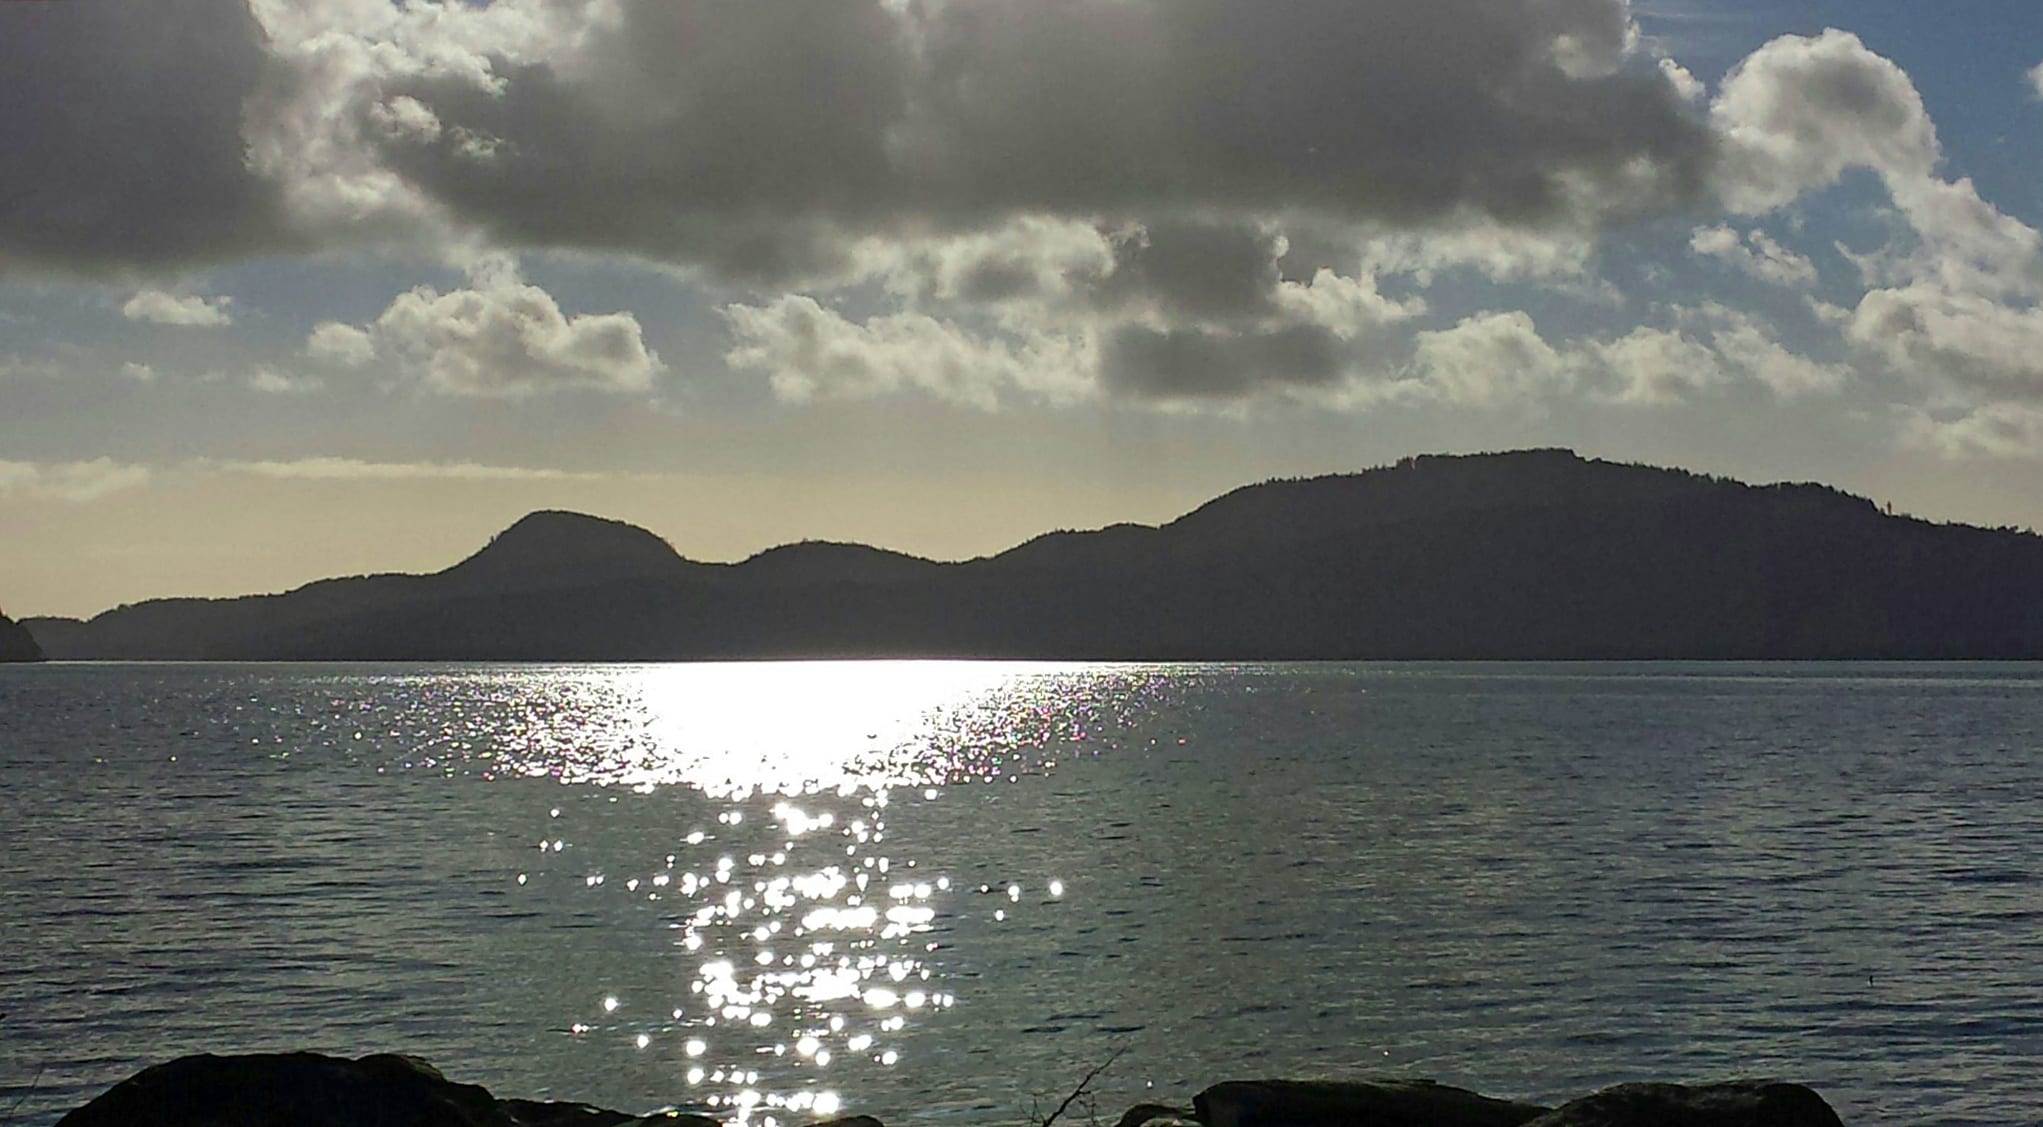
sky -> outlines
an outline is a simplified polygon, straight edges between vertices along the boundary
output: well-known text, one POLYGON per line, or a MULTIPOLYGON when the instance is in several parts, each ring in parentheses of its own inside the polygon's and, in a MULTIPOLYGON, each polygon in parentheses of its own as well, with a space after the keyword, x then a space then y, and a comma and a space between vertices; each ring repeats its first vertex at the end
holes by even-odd
POLYGON ((329 575, 444 568, 531 509, 572 508, 650 527, 691 559, 732 560, 799 539, 853 540, 949 560, 992 553, 1048 530, 1167 520, 1232 487, 1269 478, 1356 471, 1413 454, 1545 446, 1764 481, 1819 480, 1932 519, 2043 528, 2043 4, 1720 0, 623 0, 67 0, 0 4, 0 612, 85 615, 149 597, 273 592, 329 575))

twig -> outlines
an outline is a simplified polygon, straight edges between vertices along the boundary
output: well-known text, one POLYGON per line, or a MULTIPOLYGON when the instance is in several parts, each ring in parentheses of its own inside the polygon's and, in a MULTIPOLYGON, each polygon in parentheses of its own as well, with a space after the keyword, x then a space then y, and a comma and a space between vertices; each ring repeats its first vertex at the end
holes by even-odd
POLYGON ((1121 1056, 1129 1050, 1125 1045, 1116 1049, 1102 1062, 1086 1074, 1075 1088, 1064 1099, 1050 1115, 1040 1121, 1037 1127, 1050 1127, 1082 1096, 1087 1094, 1092 1083, 1121 1056))
POLYGON ((39 1082, 47 1067, 46 1063, 38 1067, 28 1086, 15 1101, 4 1116, 0 1116, 0 1122, 11 1122, 27 1099, 39 1087, 39 1082))

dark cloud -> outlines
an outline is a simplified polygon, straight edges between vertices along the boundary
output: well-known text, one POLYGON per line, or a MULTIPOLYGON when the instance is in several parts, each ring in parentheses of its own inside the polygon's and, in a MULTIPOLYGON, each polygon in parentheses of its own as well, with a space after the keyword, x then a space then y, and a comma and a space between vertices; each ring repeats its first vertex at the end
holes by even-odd
POLYGON ((1116 268, 1105 285, 1109 297, 1152 303, 1174 320, 1221 322, 1264 317, 1273 312, 1285 244, 1281 237, 1250 222, 1164 220, 1125 232, 1116 242, 1116 268))
MULTIPOLYGON (((1512 223, 1580 221, 1666 206, 1698 192, 1710 151, 1706 126, 1661 71, 1623 56, 1625 8, 1614 0, 925 0, 901 16, 875 0, 753 0, 627 3, 623 19, 572 60, 499 65, 502 89, 485 91, 451 78, 395 85, 448 127, 435 137, 383 136, 384 159, 456 214, 513 243, 628 249, 761 279, 842 265, 837 243, 854 234, 985 228, 1017 213, 1156 222, 1181 214, 1332 216, 1347 221, 1418 223, 1477 215, 1512 223)), ((1019 279, 986 278, 994 293, 1019 279)))
MULTIPOLYGON (((1025 216, 1148 227, 1140 266, 1156 299, 1196 320, 1250 315, 1270 286, 1272 225, 1484 223, 1579 226, 1681 202, 1700 191, 1713 150, 1708 124, 1663 72, 1627 51, 1624 0, 619 0, 499 0, 493 4, 268 10, 274 45, 241 0, 163 0, 142 21, 111 0, 0 6, 0 93, 10 110, 0 133, 11 159, 0 175, 0 254, 81 268, 230 257, 279 246, 281 198, 307 242, 415 242, 423 231, 479 232, 499 246, 628 251, 763 285, 844 275, 862 238, 907 239, 990 231, 1025 216)), ((999 299, 1027 289, 1025 266, 990 264, 960 291, 999 299)))
POLYGON ((1234 333, 1194 329, 1162 330, 1126 324, 1109 332, 1101 346, 1099 380, 1113 394, 1143 400, 1193 400, 1234 399, 1266 387, 1326 387, 1338 381, 1344 372, 1342 344, 1330 331, 1316 325, 1298 325, 1269 331, 1234 333))
POLYGON ((20 265, 78 273, 178 267, 196 261, 222 260, 274 247, 281 237, 277 191, 247 169, 241 128, 243 103, 261 81, 265 64, 264 35, 243 0, 159 0, 143 9, 113 0, 66 0, 60 3, 0 4, 0 202, 0 271, 20 265))
POLYGON ((452 77, 389 83, 388 90, 418 99, 446 126, 428 142, 410 136, 385 139, 384 159, 418 187, 506 243, 614 249, 702 264, 740 280, 828 272, 844 266, 844 238, 885 205, 897 185, 888 167, 885 133, 905 112, 908 59, 901 21, 870 0, 641 3, 625 3, 622 19, 577 66, 498 64, 502 87, 489 91, 452 77))

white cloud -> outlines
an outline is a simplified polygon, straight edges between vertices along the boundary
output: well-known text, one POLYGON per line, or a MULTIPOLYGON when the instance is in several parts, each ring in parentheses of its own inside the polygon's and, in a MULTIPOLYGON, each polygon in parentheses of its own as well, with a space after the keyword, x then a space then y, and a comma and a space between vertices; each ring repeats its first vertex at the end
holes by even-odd
POLYGON ((1930 283, 1869 292, 1859 305, 1847 332, 1852 341, 1882 356, 1898 368, 1937 378, 1976 397, 2043 400, 2043 309, 2034 304, 2010 305, 1979 294, 1954 293, 1930 283))
POLYGON ((2026 72, 2025 76, 2036 97, 2043 98, 2043 63, 2039 63, 2026 72))
POLYGON ((1476 218, 1452 225, 1428 230, 1377 233, 1364 241, 1361 254, 1362 270, 1373 275, 1410 275, 1420 286, 1430 286, 1438 274, 1455 268, 1468 267, 1495 282, 1548 281, 1583 277, 1589 270, 1597 246, 1593 234, 1579 230, 1516 227, 1476 218))
POLYGON ((1449 402, 1483 405, 1537 401, 1567 386, 1572 378, 1568 361, 1541 336, 1531 317, 1522 311, 1483 313, 1468 317, 1450 329, 1418 333, 1414 345, 1414 367, 1428 392, 1449 402))
POLYGON ((282 372, 266 367, 259 367, 248 376, 248 384, 252 389, 268 394, 305 394, 319 389, 323 384, 315 377, 282 372))
POLYGON ((211 327, 226 326, 233 322, 228 308, 233 300, 227 297, 206 298, 194 295, 179 296, 153 289, 146 289, 136 293, 123 304, 120 312, 129 320, 180 326, 211 327))
POLYGON ((881 277, 892 293, 920 302, 998 305, 1015 302, 1056 303, 1088 298, 1116 268, 1114 241, 1092 221, 1025 215, 988 229, 943 237, 863 240, 855 254, 857 275, 881 277))
POLYGON ((513 397, 575 389, 626 392, 647 392, 664 367, 657 354, 646 347, 641 327, 633 313, 565 315, 547 291, 518 280, 513 269, 492 261, 476 272, 472 288, 443 293, 425 285, 398 296, 374 322, 363 329, 327 322, 315 328, 305 347, 315 357, 356 365, 376 357, 430 389, 448 394, 513 397))
POLYGON ((1588 344, 1585 352, 1618 389, 1611 398, 1616 402, 1641 405, 1662 405, 1684 401, 1700 390, 1722 383, 1726 378, 1725 368, 1717 353, 1705 344, 1675 331, 1641 327, 1617 339, 1588 344))
POLYGON ((152 366, 145 363, 133 362, 124 362, 121 367, 121 374, 126 377, 142 383, 153 382, 158 376, 152 366))
POLYGON ((1849 168, 1867 168, 1893 180, 1928 178, 1942 155, 1936 132, 1915 86, 1899 66, 1869 50, 1856 35, 1832 28, 1815 37, 1782 36, 1757 49, 1728 73, 1711 108, 1711 120, 1724 148, 1716 174, 1720 193, 1731 210, 1752 215, 1777 209, 1805 193, 1831 185, 1849 168))
POLYGON ((88 501, 147 484, 151 473, 146 467, 116 462, 109 458, 102 457, 88 461, 50 462, 0 461, 0 496, 17 495, 33 499, 53 499, 69 501, 88 501))
POLYGON ((1415 297, 1399 301, 1384 297, 1372 275, 1345 276, 1323 267, 1306 283, 1280 282, 1275 295, 1275 304, 1285 317, 1298 323, 1324 327, 1342 340, 1354 340, 1368 329, 1425 314, 1428 305, 1423 298, 1415 297))
POLYGON ((375 339, 368 331, 336 321, 327 321, 317 324, 308 336, 304 349, 307 356, 351 367, 361 366, 373 361, 375 354, 375 339))
POLYGON ((1850 369, 1843 365, 1818 362, 1791 351, 1775 339, 1754 319, 1738 313, 1711 334, 1712 344, 1729 365, 1770 388, 1775 395, 1783 399, 1836 392, 1844 388, 1850 378, 1850 369))
POLYGON ((1813 285, 1817 279, 1817 270, 1810 259, 1783 247, 1762 230, 1754 229, 1741 238, 1732 227, 1721 225, 1694 229, 1690 246, 1697 253, 1720 259, 1751 276, 1780 285, 1798 288, 1813 285))
POLYGON ((900 312, 856 323, 802 295, 785 295, 764 306, 733 305, 724 310, 736 342, 726 358, 732 368, 765 373, 776 397, 795 404, 817 399, 871 397, 913 390, 951 402, 990 410, 1006 395, 1017 391, 1053 402, 1071 402, 1091 394, 1089 374, 1095 366, 1089 341, 1040 335, 1017 342, 978 336, 926 315, 900 312))
POLYGON ((1953 459, 2043 459, 2043 407, 2028 404, 2003 402, 1990 404, 1955 418, 1940 418, 1919 410, 1903 411, 1902 437, 1905 444, 1953 459))

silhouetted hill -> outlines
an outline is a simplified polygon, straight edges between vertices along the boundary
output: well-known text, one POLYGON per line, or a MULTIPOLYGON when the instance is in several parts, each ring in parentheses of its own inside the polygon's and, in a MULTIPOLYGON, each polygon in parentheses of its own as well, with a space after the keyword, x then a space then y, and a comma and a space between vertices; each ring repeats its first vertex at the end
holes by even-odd
POLYGON ((1870 501, 1816 485, 1755 486, 1673 470, 1586 460, 1562 450, 1417 458, 1359 474, 1265 483, 1233 491, 1159 528, 1135 525, 1048 534, 993 557, 946 565, 852 544, 804 543, 771 550, 736 565, 689 563, 648 531, 566 512, 530 515, 470 558, 439 574, 331 580, 280 595, 228 600, 164 600, 118 609, 85 623, 34 619, 28 624, 54 657, 178 657, 332 659, 612 660, 881 655, 1174 659, 1464 658, 2029 658, 2043 656, 2043 537, 1882 515, 1870 501))
POLYGON ((44 660, 44 652, 29 630, 4 615, 0 615, 0 662, 31 662, 44 660))
POLYGON ((650 532, 623 522, 563 511, 540 511, 529 514, 492 539, 487 546, 439 575, 470 590, 525 590, 540 587, 622 581, 678 579, 701 566, 682 559, 667 542, 650 532))

